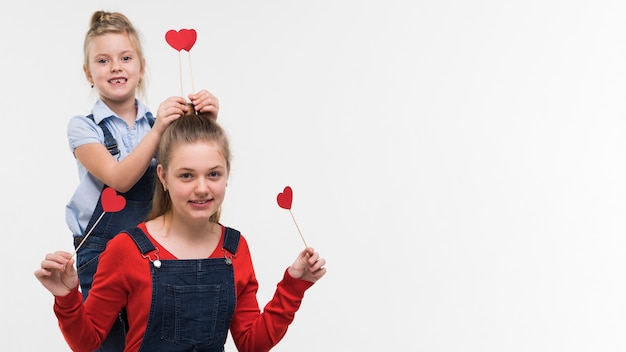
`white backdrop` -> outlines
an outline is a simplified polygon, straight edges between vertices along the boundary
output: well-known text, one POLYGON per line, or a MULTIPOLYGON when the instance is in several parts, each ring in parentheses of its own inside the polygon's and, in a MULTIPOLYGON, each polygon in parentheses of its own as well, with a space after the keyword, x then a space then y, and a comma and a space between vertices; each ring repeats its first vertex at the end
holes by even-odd
MULTIPOLYGON (((291 328, 274 351, 621 351, 626 350, 626 286, 623 273, 626 266, 626 170, 624 158, 626 135, 626 3, 620 0, 345 1, 63 1, 29 0, 0 4, 3 127, 0 131, 2 198, 3 297, 0 309, 2 351, 67 351, 52 311, 52 297, 32 276, 44 254, 57 249, 71 250, 71 235, 64 222, 64 207, 78 181, 76 169, 64 132, 71 115, 88 113, 95 98, 82 74, 82 43, 91 13, 99 9, 125 12, 141 31, 148 60, 148 104, 154 111, 165 97, 180 94, 179 55, 163 39, 167 29, 195 28, 199 37, 190 54, 193 82, 184 71, 186 90, 206 88, 221 99, 220 121, 231 135, 234 161, 222 222, 242 231, 249 241, 261 286, 258 297, 262 306, 270 299, 278 280, 303 246, 288 211, 277 207, 275 196, 288 184, 294 189, 293 213, 306 240, 328 260, 328 275, 309 290, 291 328)), ((230 339, 226 350, 235 350, 230 339)))

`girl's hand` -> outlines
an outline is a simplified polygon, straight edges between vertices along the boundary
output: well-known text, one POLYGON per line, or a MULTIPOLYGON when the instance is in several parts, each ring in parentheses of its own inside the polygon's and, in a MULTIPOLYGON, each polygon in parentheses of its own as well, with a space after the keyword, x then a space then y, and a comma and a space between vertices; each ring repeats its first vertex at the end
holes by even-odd
POLYGON ((179 96, 172 96, 163 101, 159 106, 157 113, 157 120, 162 120, 168 123, 172 121, 185 114, 189 109, 189 108, 185 99, 179 96))
POLYGON ((48 290, 55 296, 64 296, 77 287, 79 282, 77 273, 74 267, 74 260, 69 252, 58 251, 57 252, 47 254, 41 264, 41 268, 35 271, 35 276, 41 283, 48 290))
POLYGON ((153 127, 157 132, 162 133, 163 131, 170 123, 186 113, 189 108, 186 101, 182 97, 178 96, 173 96, 168 98, 159 105, 157 112, 155 124, 153 127))
POLYGON ((195 94, 189 94, 189 99, 193 105, 196 111, 206 113, 211 113, 214 119, 216 119, 219 111, 219 102, 217 98, 209 92, 204 89, 195 94))
POLYGON ((326 274, 326 268, 323 268, 327 261, 323 258, 320 258, 319 254, 309 247, 302 251, 292 265, 288 269, 288 273, 294 278, 300 279, 312 282, 315 282, 326 274))

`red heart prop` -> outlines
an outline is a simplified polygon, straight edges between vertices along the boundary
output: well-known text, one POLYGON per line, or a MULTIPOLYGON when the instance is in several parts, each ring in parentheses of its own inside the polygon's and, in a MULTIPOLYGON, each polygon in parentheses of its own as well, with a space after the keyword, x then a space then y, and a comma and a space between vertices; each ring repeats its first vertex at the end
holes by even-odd
POLYGON ((178 31, 172 29, 166 32, 165 37, 167 43, 175 49, 179 51, 183 50, 190 51, 195 43, 197 38, 197 32, 193 29, 182 29, 178 31))
POLYGON ((288 186, 286 186, 283 192, 278 194, 277 199, 278 205, 282 208, 287 209, 291 209, 292 199, 292 189, 288 186))
POLYGON ((101 197, 102 205, 104 212, 117 212, 123 209, 126 205, 126 201, 124 197, 120 195, 118 195, 116 191, 112 187, 108 187, 103 190, 101 197))

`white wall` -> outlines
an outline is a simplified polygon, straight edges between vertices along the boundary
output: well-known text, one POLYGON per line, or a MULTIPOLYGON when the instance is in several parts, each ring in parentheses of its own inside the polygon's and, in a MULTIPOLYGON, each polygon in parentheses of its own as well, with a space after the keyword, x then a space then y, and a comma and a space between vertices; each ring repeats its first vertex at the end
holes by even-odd
POLYGON ((125 12, 143 33, 149 68, 149 106, 156 110, 161 99, 180 94, 179 56, 163 39, 168 29, 195 28, 199 37, 191 53, 195 89, 207 88, 221 99, 220 120, 230 134, 235 156, 223 222, 242 231, 250 243, 261 288, 258 296, 262 306, 271 297, 276 283, 303 245, 288 212, 276 206, 275 197, 287 184, 294 189, 293 213, 307 241, 328 259, 328 275, 309 291, 292 327, 274 351, 623 351, 626 347, 626 287, 623 271, 626 266, 626 166, 626 108, 626 3, 618 0, 466 1, 189 1, 28 1, 5 3, 0 10, 3 127, 0 131, 2 198, 3 297, 0 308, 2 350, 11 351, 67 351, 52 311, 52 297, 32 276, 46 252, 58 249, 71 250, 71 236, 64 222, 64 207, 78 181, 64 133, 70 116, 87 113, 95 97, 82 76, 82 42, 91 12, 101 9, 125 12))

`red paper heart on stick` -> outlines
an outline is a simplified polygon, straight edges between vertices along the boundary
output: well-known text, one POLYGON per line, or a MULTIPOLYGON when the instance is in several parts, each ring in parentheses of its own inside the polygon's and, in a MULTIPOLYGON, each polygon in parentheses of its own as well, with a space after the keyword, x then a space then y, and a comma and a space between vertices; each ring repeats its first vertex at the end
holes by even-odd
POLYGON ((168 44, 175 49, 179 51, 183 50, 190 51, 194 45, 196 41, 197 37, 197 32, 193 29, 182 29, 178 31, 172 29, 166 32, 165 37, 168 44))
POLYGON ((281 208, 287 209, 291 209, 292 199, 292 191, 291 187, 287 186, 286 185, 283 192, 278 194, 277 196, 277 200, 278 204, 281 208))
POLYGON ((102 205, 104 212, 117 212, 123 209, 126 205, 126 201, 124 197, 120 195, 118 195, 116 191, 112 187, 108 187, 103 190, 101 197, 102 205))

